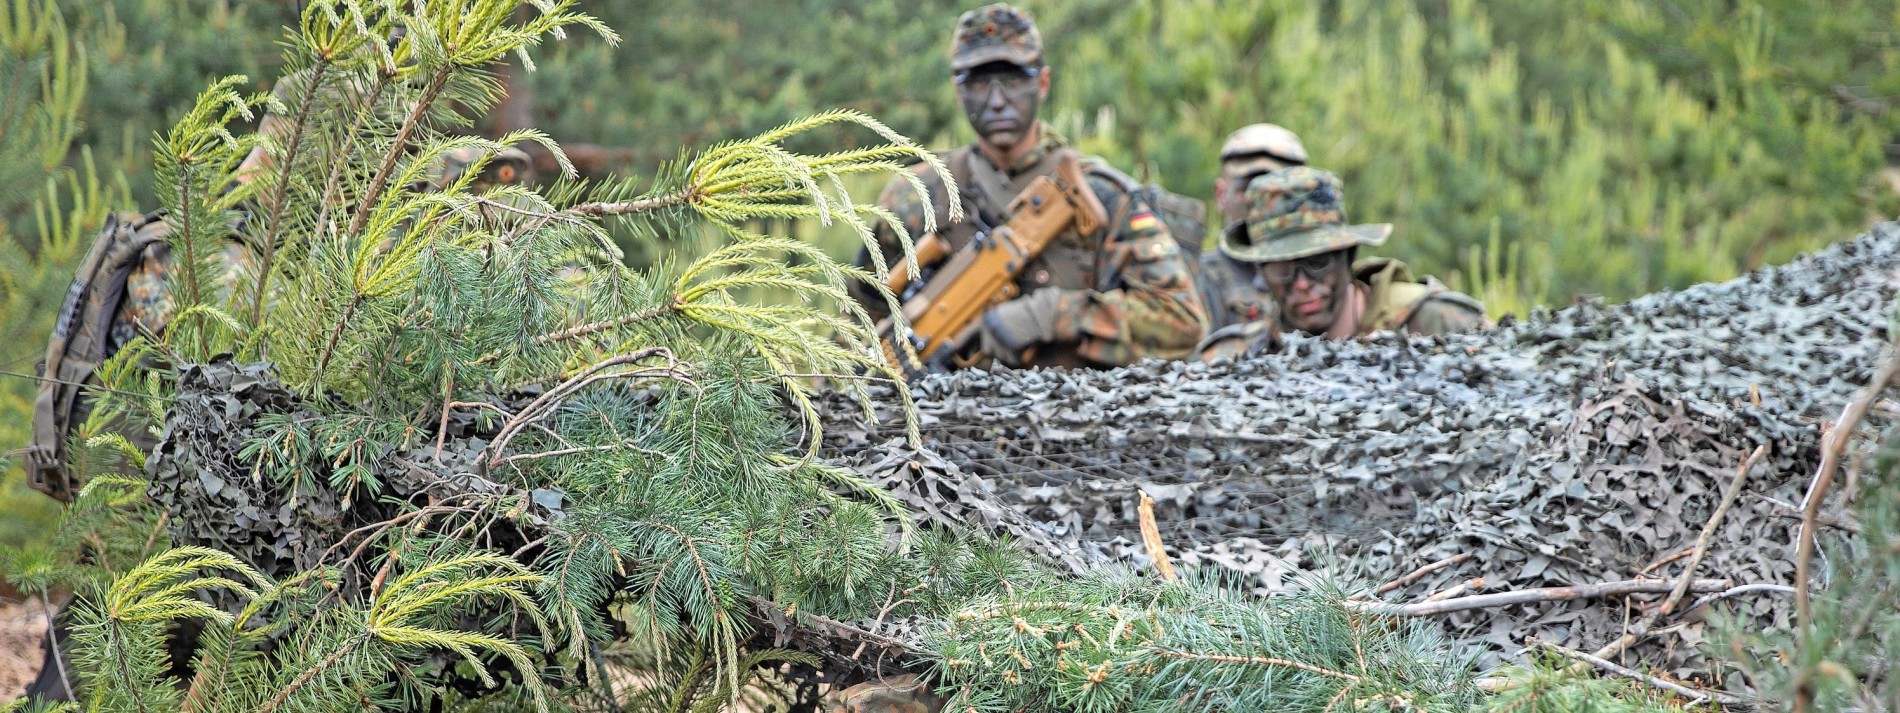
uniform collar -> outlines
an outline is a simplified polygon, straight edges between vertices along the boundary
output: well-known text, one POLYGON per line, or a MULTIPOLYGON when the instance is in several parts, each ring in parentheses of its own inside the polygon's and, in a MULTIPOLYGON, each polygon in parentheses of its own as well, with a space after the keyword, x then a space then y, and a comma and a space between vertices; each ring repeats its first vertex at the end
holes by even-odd
MULTIPOLYGON (((1040 140, 1036 146, 1026 153, 1012 165, 1007 167, 995 167, 1011 179, 1038 168, 1044 159, 1056 150, 1064 147, 1068 144, 1046 124, 1038 121, 1038 132, 1040 140)), ((986 163, 990 162, 988 155, 981 150, 978 142, 972 142, 971 151, 986 163)))

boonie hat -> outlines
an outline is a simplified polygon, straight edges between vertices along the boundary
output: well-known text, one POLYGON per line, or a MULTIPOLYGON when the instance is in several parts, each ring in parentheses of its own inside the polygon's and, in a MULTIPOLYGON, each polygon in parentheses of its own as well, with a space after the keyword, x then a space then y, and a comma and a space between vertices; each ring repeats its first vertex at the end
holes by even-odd
POLYGON ((1221 252, 1235 259, 1255 263, 1286 261, 1360 245, 1378 246, 1386 242, 1392 230, 1391 224, 1349 225, 1347 221, 1343 191, 1337 175, 1324 170, 1302 165, 1269 172, 1253 179, 1246 188, 1247 218, 1224 231, 1220 243, 1221 252))

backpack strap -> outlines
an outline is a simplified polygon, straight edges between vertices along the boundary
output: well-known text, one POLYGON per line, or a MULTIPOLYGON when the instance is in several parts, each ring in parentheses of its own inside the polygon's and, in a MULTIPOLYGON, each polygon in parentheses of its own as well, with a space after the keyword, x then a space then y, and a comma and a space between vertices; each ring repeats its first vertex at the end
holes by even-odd
POLYGON ((147 228, 166 225, 155 217, 120 212, 109 216, 65 295, 50 338, 34 409, 31 441, 25 450, 28 485, 62 502, 71 500, 74 484, 66 467, 65 445, 77 418, 79 397, 96 369, 117 345, 110 344, 111 327, 124 299, 128 276, 155 244, 161 245, 168 230, 147 228))
MULTIPOLYGON (((1083 166, 1089 175, 1099 177, 1118 187, 1130 198, 1139 197, 1169 228, 1170 234, 1188 256, 1191 270, 1196 268, 1205 235, 1206 206, 1201 202, 1169 191, 1157 184, 1143 184, 1131 176, 1115 168, 1100 158, 1091 156, 1084 159, 1083 166)), ((1118 230, 1124 215, 1120 215, 1112 222, 1118 230)))

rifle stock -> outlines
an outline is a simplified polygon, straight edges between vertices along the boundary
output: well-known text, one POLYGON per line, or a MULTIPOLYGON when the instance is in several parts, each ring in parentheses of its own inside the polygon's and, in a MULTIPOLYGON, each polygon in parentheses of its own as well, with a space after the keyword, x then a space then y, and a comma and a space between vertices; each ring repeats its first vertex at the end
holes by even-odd
POLYGON ((978 233, 970 242, 951 254, 945 241, 933 232, 915 245, 919 266, 937 267, 921 288, 913 290, 907 264, 893 268, 888 286, 904 298, 903 315, 911 331, 910 349, 902 349, 892 341, 896 335, 892 319, 880 325, 887 359, 902 372, 915 373, 948 369, 955 354, 977 334, 981 315, 995 305, 1019 295, 1015 278, 1072 224, 1082 234, 1091 234, 1107 223, 1107 213, 1086 182, 1074 153, 1063 153, 1053 174, 1037 178, 1010 203, 1008 223, 987 233, 978 233))

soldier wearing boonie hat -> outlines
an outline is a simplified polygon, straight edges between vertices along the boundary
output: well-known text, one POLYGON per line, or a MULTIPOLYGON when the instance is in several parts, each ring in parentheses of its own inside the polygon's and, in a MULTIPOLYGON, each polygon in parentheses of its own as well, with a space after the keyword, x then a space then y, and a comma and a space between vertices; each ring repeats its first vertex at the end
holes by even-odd
MULTIPOLYGON (((1220 171, 1214 182, 1215 203, 1225 226, 1244 221, 1246 215, 1245 188, 1254 177, 1273 170, 1306 164, 1309 156, 1300 139, 1294 132, 1276 124, 1258 123, 1239 128, 1227 137, 1219 151, 1220 171)), ((1210 330, 1272 317, 1275 309, 1270 294, 1255 285, 1253 265, 1227 256, 1218 250, 1210 250, 1200 256, 1197 283, 1208 313, 1210 330)))
MULTIPOLYGON (((1052 72, 1045 62, 1041 35, 1027 12, 1005 4, 992 4, 962 14, 955 26, 949 63, 959 102, 978 138, 944 156, 964 205, 965 218, 952 224, 942 179, 926 165, 913 166, 911 177, 894 177, 878 199, 913 239, 923 237, 925 216, 934 212, 936 229, 952 251, 1009 220, 1008 206, 1016 195, 1068 157, 1080 160, 1087 182, 1110 216, 1108 224, 1085 236, 1071 228, 1022 270, 1015 284, 1021 296, 991 308, 981 321, 980 354, 965 355, 978 364, 986 357, 1014 366, 1106 367, 1131 363, 1144 358, 1186 358, 1205 332, 1205 312, 1193 281, 1192 265, 1155 209, 1127 187, 1140 185, 1099 160, 1082 156, 1036 119, 1047 96, 1052 72), (913 182, 922 181, 928 195, 920 195, 913 182)), ((892 226, 880 223, 875 231, 886 265, 901 258, 901 241, 892 226)), ((874 318, 883 319, 889 307, 873 287, 854 284, 854 296, 874 318)), ((859 266, 874 263, 867 249, 858 256, 859 266)))
POLYGON ((1226 327, 1211 334, 1198 350, 1204 361, 1274 348, 1281 330, 1295 330, 1336 340, 1361 337, 1383 330, 1428 335, 1480 328, 1486 324, 1482 303, 1452 291, 1432 277, 1414 278, 1404 263, 1384 257, 1354 262, 1359 247, 1384 245, 1392 231, 1391 224, 1352 224, 1347 221, 1344 194, 1336 175, 1320 169, 1298 166, 1268 172, 1251 180, 1245 191, 1246 219, 1228 227, 1219 240, 1222 254, 1255 266, 1254 284, 1268 292, 1279 306, 1274 318, 1226 327))

